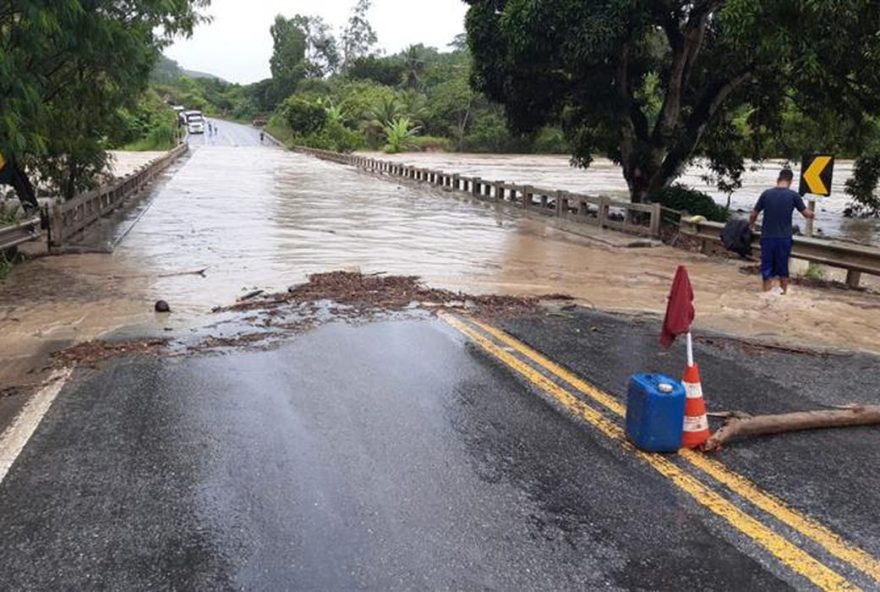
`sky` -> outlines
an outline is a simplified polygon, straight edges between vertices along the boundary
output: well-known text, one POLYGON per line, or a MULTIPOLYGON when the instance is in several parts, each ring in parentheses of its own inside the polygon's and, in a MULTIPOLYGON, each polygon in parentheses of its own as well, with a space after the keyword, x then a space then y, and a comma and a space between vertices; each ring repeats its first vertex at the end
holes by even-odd
MULTIPOLYGON (((290 17, 297 14, 322 16, 335 30, 345 24, 356 0, 213 0, 206 12, 213 17, 213 22, 199 26, 191 39, 178 40, 164 52, 186 69, 211 73, 231 82, 250 83, 269 77, 269 59, 273 50, 269 30, 277 13, 290 17)), ((464 16, 468 6, 461 0, 374 0, 368 17, 377 34, 379 47, 387 53, 395 53, 411 44, 419 43, 444 49, 455 36, 464 31, 464 16)))

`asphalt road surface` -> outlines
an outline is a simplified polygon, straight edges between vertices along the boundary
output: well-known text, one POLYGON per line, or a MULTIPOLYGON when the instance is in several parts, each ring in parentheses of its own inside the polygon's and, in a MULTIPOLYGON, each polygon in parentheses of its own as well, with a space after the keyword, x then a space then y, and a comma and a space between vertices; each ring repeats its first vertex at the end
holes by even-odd
MULTIPOLYGON (((239 147, 260 145, 260 130, 248 126, 217 119, 207 118, 206 123, 217 129, 212 133, 196 134, 188 134, 186 140, 190 147, 196 148, 200 146, 228 146, 239 147)), ((264 144, 269 146, 269 140, 264 139, 264 144)))
MULTIPOLYGON (((117 360, 98 371, 78 373, 64 388, 0 486, 0 556, 4 589, 216 590, 487 589, 746 590, 876 588, 878 538, 877 431, 865 429, 790 436, 739 444, 723 454, 713 477, 686 457, 639 455, 618 439, 619 419, 595 402, 605 395, 620 402, 628 371, 676 369, 675 358, 656 355, 653 325, 588 313, 573 313, 566 319, 545 315, 509 321, 503 326, 523 341, 501 342, 484 328, 460 318, 391 320, 355 326, 335 322, 297 337, 275 349, 168 358, 137 356, 117 360), (543 349, 608 392, 586 394, 528 358, 525 340, 543 349), (725 475, 736 475, 751 487, 723 485, 725 475)), ((794 396, 803 387, 820 400, 839 400, 834 386, 859 389, 868 382, 841 372, 816 379, 830 362, 777 353, 755 354, 707 345, 697 349, 706 376, 724 404, 796 407, 814 403, 794 396)), ((850 364, 876 364, 876 360, 861 357, 850 364)))

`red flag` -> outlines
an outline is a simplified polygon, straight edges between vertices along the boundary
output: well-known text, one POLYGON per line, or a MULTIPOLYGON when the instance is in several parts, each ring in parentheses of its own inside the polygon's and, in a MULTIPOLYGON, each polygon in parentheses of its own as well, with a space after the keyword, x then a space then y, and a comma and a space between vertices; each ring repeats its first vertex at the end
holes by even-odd
POLYGON ((694 294, 685 266, 679 266, 674 279, 668 302, 660 340, 663 347, 667 348, 671 346, 677 336, 688 332, 696 314, 693 305, 694 294))

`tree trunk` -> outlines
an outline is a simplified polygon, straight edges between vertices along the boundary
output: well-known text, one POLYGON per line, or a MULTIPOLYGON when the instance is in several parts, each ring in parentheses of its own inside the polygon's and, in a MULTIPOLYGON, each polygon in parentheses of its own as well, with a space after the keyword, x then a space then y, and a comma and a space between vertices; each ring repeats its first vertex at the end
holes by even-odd
POLYGON ((706 451, 718 450, 729 441, 740 438, 815 429, 842 427, 875 425, 880 424, 880 405, 856 406, 840 409, 811 411, 759 416, 750 416, 740 413, 732 413, 725 425, 711 436, 704 447, 706 451))

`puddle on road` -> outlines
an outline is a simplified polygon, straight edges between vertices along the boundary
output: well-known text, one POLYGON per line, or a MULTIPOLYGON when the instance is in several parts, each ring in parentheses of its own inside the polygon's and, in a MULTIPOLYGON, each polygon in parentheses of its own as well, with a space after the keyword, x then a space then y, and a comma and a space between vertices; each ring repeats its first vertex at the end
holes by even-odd
POLYGON ((202 323, 212 307, 226 305, 254 288, 280 292, 317 271, 342 270, 422 276, 429 285, 470 292, 534 295, 567 292, 587 305, 606 310, 663 312, 669 283, 677 264, 688 263, 697 294, 698 323, 722 331, 816 344, 879 350, 876 295, 795 288, 795 293, 784 299, 758 296, 756 277, 739 274, 736 262, 718 262, 670 248, 618 249, 556 229, 522 214, 431 189, 380 180, 350 168, 275 149, 259 147, 200 147, 157 192, 153 203, 112 255, 84 255, 44 258, 16 268, 11 281, 0 285, 0 348, 4 358, 25 357, 52 343, 89 340, 112 329, 132 325, 160 331, 166 326, 179 330, 202 323), (165 318, 152 312, 153 302, 159 298, 169 301, 175 313, 165 318), (206 268, 205 277, 187 273, 206 268))

